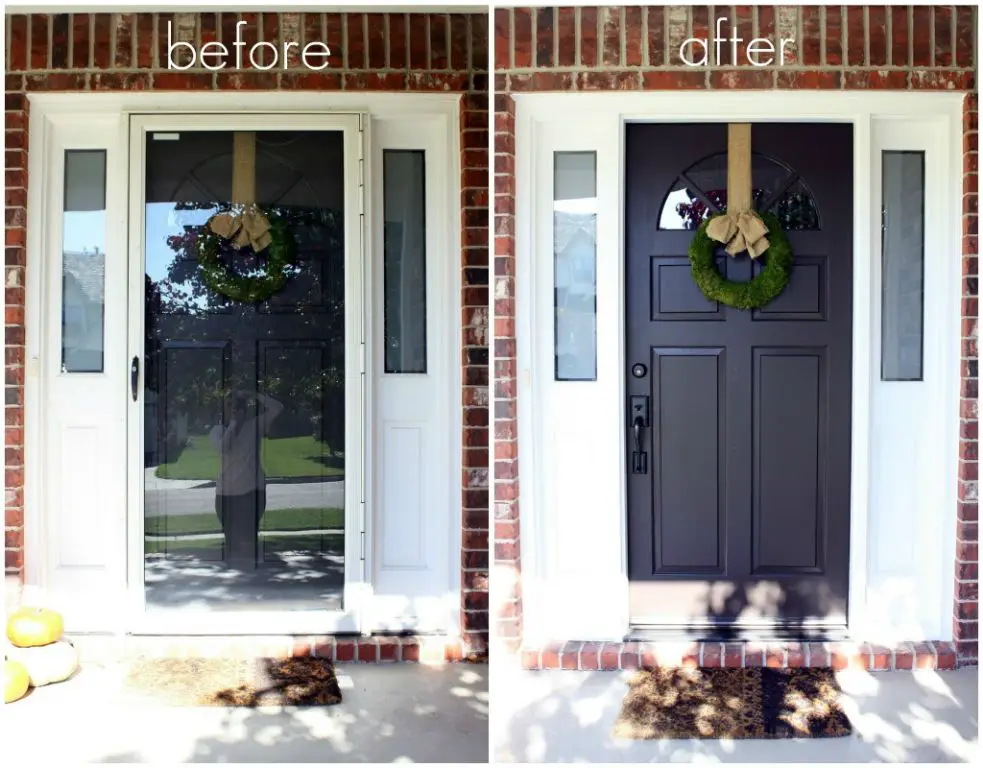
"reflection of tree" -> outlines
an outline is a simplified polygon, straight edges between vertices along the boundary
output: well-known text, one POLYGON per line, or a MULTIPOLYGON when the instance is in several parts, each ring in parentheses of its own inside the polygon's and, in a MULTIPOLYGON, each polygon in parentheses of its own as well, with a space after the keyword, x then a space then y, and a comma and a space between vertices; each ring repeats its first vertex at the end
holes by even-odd
MULTIPOLYGON (((268 213, 285 219, 297 242, 297 257, 286 289, 262 307, 237 303, 211 291, 204 283, 197 260, 197 241, 205 224, 183 224, 183 231, 166 239, 172 255, 163 279, 156 281, 145 275, 146 317, 146 387, 159 392, 162 385, 159 366, 166 365, 167 382, 160 408, 187 417, 190 432, 199 432, 222 417, 224 399, 229 391, 256 389, 286 404, 295 417, 283 419, 282 429, 293 423, 292 433, 299 433, 298 418, 304 423, 303 431, 327 441, 333 450, 343 450, 344 408, 344 361, 320 355, 316 364, 289 354, 272 356, 263 367, 243 363, 238 352, 225 360, 215 347, 198 346, 163 349, 164 341, 214 341, 225 336, 246 350, 265 339, 275 342, 288 338, 323 342, 328 350, 344 349, 344 231, 341 211, 287 206, 263 206, 268 213), (166 362, 160 358, 163 353, 172 356, 166 362)), ((261 268, 262 256, 247 248, 237 251, 229 245, 221 255, 227 267, 247 276, 261 268)), ((229 206, 211 203, 175 202, 174 211, 218 211, 229 206)), ((172 418, 160 412, 158 422, 166 431, 172 418)))
MULTIPOLYGON (((771 207, 771 211, 781 222, 783 231, 819 230, 819 217, 817 208, 810 194, 793 186, 771 207)), ((704 220, 712 214, 712 210, 707 206, 703 199, 695 195, 687 189, 686 193, 690 198, 689 203, 677 203, 676 212, 685 223, 685 229, 696 230, 704 220)), ((727 189, 716 189, 704 192, 706 197, 719 211, 725 211, 727 204, 727 189)), ((766 201, 771 192, 765 189, 752 189, 752 204, 757 210, 766 201)))

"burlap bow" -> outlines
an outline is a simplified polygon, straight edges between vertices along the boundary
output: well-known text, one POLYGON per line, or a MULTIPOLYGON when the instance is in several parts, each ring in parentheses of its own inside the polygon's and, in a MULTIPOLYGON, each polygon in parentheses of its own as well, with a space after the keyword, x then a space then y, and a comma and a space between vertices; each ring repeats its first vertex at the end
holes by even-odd
POLYGON ((227 240, 231 240, 233 246, 237 249, 250 245, 256 253, 268 247, 273 240, 269 233, 270 225, 268 218, 255 206, 251 205, 240 209, 236 212, 221 213, 215 215, 209 219, 208 226, 214 233, 227 240))
POLYGON ((765 252, 769 246, 769 242, 765 237, 768 231, 767 227, 754 211, 747 210, 739 213, 728 213, 714 218, 707 226, 707 235, 714 240, 726 244, 726 251, 731 256, 735 256, 747 249, 751 258, 755 259, 765 252))

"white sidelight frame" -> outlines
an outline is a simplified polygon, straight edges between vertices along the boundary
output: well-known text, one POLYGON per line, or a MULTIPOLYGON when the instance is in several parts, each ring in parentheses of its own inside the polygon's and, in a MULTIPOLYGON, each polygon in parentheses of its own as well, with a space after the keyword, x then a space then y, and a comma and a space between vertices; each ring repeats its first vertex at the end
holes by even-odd
POLYGON ((461 273, 456 255, 460 253, 460 95, 445 94, 365 93, 250 93, 103 92, 31 95, 27 296, 25 551, 25 600, 42 599, 64 608, 68 631, 168 634, 270 634, 315 634, 404 630, 460 635, 460 568, 459 476, 462 436, 453 415, 461 413, 461 369, 459 363, 461 273), (207 613, 147 612, 143 602, 143 451, 125 446, 142 446, 143 396, 135 404, 129 394, 128 360, 142 353, 144 135, 151 130, 341 130, 345 136, 346 322, 346 576, 343 611, 207 613), (49 525, 52 418, 44 406, 58 373, 51 361, 60 355, 58 312, 60 275, 61 160, 66 148, 107 148, 107 271, 105 388, 107 405, 101 426, 125 435, 107 448, 128 471, 107 488, 108 505, 100 524, 120 533, 119 555, 103 570, 110 574, 83 610, 73 610, 71 597, 57 591, 51 577, 57 558, 49 525), (427 332, 428 372, 424 382, 382 381, 382 328, 383 268, 381 158, 386 147, 426 151, 427 235, 427 332), (417 510, 426 546, 409 577, 387 566, 378 544, 394 526, 409 534, 401 499, 384 503, 381 482, 391 471, 376 446, 385 417, 394 410, 412 413, 426 433, 424 462, 429 466, 417 510), (401 583, 409 583, 401 600, 392 599, 401 583))
POLYGON ((627 361, 624 351, 624 135, 627 122, 848 122, 854 129, 852 452, 848 631, 851 638, 879 642, 951 639, 959 416, 960 260, 962 173, 962 93, 882 93, 831 91, 680 92, 516 93, 516 323, 518 366, 518 411, 521 529, 523 533, 523 635, 529 645, 564 640, 622 641, 629 633, 625 471, 627 361), (899 148, 926 151, 926 208, 924 381, 914 383, 886 410, 885 399, 898 383, 880 382, 880 151, 899 148), (555 382, 553 370, 553 154, 558 151, 596 151, 597 160, 597 381, 555 382), (908 450, 918 450, 916 483, 927 491, 907 498, 892 492, 897 477, 886 471, 908 450), (918 402, 920 421, 888 434, 885 424, 897 424, 911 402, 918 402))

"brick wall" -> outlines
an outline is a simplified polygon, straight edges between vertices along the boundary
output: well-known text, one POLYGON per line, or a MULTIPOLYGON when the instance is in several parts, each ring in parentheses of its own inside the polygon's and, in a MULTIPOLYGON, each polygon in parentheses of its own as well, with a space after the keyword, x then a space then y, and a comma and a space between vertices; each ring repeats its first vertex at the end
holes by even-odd
POLYGON ((462 167, 462 312, 464 320, 461 363, 463 371, 462 542, 462 606, 465 652, 486 650, 488 630, 488 392, 487 310, 488 292, 488 148, 487 70, 488 20, 484 14, 281 13, 63 14, 8 15, 5 89, 6 156, 5 353, 5 573, 23 574, 24 396, 24 309, 28 102, 26 95, 32 91, 161 90, 334 90, 439 91, 461 93, 462 167), (243 36, 248 45, 263 39, 283 48, 279 40, 323 41, 331 48, 330 67, 320 72, 305 68, 292 47, 289 69, 210 72, 199 66, 186 71, 167 71, 166 22, 173 21, 174 40, 233 41, 236 21, 247 21, 243 36))
POLYGON ((506 650, 521 645, 521 562, 518 499, 519 482, 516 405, 514 100, 512 93, 535 91, 734 89, 937 89, 966 91, 962 331, 962 382, 957 566, 953 625, 960 663, 975 662, 978 654, 977 413, 977 290, 977 181, 976 10, 968 6, 724 6, 511 8, 496 10, 494 21, 495 110, 494 323, 495 462, 494 467, 496 638, 506 650), (709 38, 722 16, 721 37, 728 37, 735 23, 742 38, 794 38, 796 42, 786 47, 786 66, 756 67, 740 56, 733 62, 727 45, 718 61, 712 44, 707 66, 689 67, 679 58, 679 45, 689 37, 709 38))

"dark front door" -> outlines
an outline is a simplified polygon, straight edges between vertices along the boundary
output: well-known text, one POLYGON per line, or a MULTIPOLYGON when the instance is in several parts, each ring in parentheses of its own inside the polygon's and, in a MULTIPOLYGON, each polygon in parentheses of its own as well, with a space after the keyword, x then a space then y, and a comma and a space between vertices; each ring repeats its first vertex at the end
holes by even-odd
MULTIPOLYGON (((705 217, 726 207, 727 131, 726 124, 632 124, 627 127, 626 177, 627 397, 648 399, 649 423, 639 434, 639 446, 647 455, 647 467, 633 467, 635 437, 629 408, 627 457, 630 606, 633 626, 675 629, 702 636, 815 632, 833 634, 845 628, 848 590, 851 441, 852 233, 852 126, 841 124, 755 124, 752 131, 752 185, 756 206, 777 214, 794 250, 794 271, 785 292, 762 310, 742 311, 708 301, 691 279, 687 252, 696 228, 705 217)), ((720 248, 717 267, 731 280, 748 281, 756 267, 745 252, 732 259, 720 248)))

